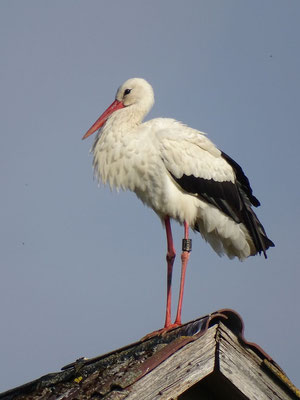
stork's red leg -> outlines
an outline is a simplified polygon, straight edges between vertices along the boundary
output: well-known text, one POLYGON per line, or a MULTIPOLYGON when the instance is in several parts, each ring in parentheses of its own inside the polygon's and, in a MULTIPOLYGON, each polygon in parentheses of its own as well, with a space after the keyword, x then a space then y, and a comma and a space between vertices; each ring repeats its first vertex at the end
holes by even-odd
POLYGON ((184 222, 184 235, 181 258, 182 262, 181 275, 180 288, 178 304, 177 313, 175 323, 175 325, 181 325, 181 317, 182 305, 184 289, 185 277, 187 265, 189 259, 191 248, 191 239, 189 239, 189 226, 185 220, 184 222))
POLYGON ((169 217, 166 217, 164 222, 165 222, 166 231, 167 239, 167 253, 166 257, 167 263, 167 294, 166 315, 164 328, 167 329, 171 326, 171 294, 172 274, 174 261, 176 254, 174 247, 171 228, 170 219, 169 217))

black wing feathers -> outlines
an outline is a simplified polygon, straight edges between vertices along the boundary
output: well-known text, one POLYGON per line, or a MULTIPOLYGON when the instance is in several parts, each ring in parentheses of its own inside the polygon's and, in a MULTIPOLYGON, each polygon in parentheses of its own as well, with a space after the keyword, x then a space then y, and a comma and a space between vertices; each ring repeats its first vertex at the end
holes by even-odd
POLYGON ((249 182, 248 178, 247 178, 239 164, 237 163, 230 157, 225 153, 221 152, 223 158, 230 164, 234 171, 236 175, 237 180, 240 184, 241 188, 248 197, 251 203, 256 207, 260 206, 260 202, 259 201, 252 193, 252 189, 249 182))
POLYGON ((192 194, 197 195, 209 203, 213 205, 230 217, 237 223, 243 223, 246 227, 252 239, 256 249, 259 253, 263 252, 266 259, 266 251, 269 247, 274 246, 273 242, 268 238, 263 227, 251 207, 251 205, 257 207, 261 204, 256 197, 252 194, 252 189, 249 182, 242 169, 237 163, 222 151, 222 156, 230 165, 233 169, 236 176, 236 183, 228 181, 219 182, 212 179, 206 179, 189 175, 183 175, 178 179, 171 173, 172 177, 183 190, 192 194))
POLYGON ((173 178, 185 192, 199 195, 205 200, 218 208, 233 219, 237 223, 241 222, 240 216, 241 218, 240 212, 242 209, 242 203, 236 185, 229 181, 221 182, 217 182, 212 179, 208 180, 190 175, 184 175, 180 178, 176 178, 173 174, 171 174, 173 178))

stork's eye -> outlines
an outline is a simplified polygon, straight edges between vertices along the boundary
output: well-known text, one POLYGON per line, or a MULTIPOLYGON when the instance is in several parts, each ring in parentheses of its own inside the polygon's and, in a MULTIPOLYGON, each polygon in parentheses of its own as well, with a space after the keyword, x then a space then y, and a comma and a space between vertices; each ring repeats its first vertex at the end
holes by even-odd
POLYGON ((126 89, 124 92, 124 96, 128 95, 131 91, 131 89, 126 89))

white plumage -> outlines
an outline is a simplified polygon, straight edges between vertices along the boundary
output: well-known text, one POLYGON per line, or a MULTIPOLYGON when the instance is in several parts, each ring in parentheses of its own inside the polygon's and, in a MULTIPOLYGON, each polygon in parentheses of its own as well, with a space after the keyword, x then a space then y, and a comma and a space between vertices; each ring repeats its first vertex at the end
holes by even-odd
POLYGON ((253 196, 249 182, 240 167, 210 141, 204 133, 189 127, 173 119, 159 118, 142 123, 142 121, 154 103, 154 96, 152 88, 144 79, 134 78, 128 80, 118 89, 115 101, 87 132, 84 139, 99 129, 93 148, 95 174, 102 182, 114 187, 133 191, 143 202, 154 210, 165 224, 166 218, 176 219, 181 224, 185 222, 194 229, 198 230, 219 255, 226 254, 229 258, 237 257, 242 260, 261 251, 265 254, 266 249, 273 244, 267 237, 263 228, 251 208, 251 203, 257 206, 260 202, 253 196))

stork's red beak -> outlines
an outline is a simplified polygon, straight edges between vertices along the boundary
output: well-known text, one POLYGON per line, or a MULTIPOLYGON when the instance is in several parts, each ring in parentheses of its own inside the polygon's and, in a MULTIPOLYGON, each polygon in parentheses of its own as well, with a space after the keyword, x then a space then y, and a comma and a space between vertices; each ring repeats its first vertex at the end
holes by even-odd
POLYGON ((91 135, 96 131, 102 127, 110 115, 115 111, 124 107, 124 105, 121 101, 115 100, 106 110, 97 120, 85 134, 82 139, 83 140, 90 136, 91 135))

